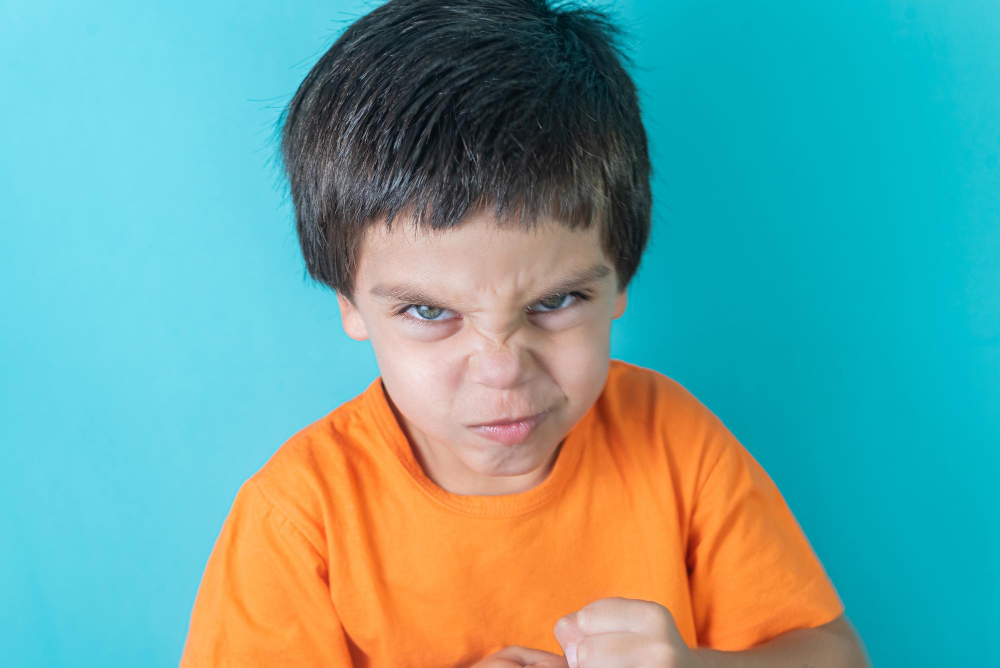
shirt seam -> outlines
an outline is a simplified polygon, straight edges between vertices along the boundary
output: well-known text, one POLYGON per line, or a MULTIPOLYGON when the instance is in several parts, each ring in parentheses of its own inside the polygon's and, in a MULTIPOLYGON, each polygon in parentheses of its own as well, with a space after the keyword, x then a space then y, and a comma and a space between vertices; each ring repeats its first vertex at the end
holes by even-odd
MULTIPOLYGON (((712 475, 725 455, 726 453, 726 447, 725 445, 717 458, 710 468, 704 479, 695 494, 695 501, 693 506, 697 507, 702 495, 703 491, 707 487, 712 475)), ((692 515, 695 513, 692 510, 692 515)))
POLYGON ((261 483, 252 478, 246 482, 256 488, 264 498, 269 507, 282 519, 289 524, 316 553, 325 563, 326 560, 323 551, 312 541, 304 530, 293 520, 288 515, 282 511, 272 496, 266 491, 261 483))

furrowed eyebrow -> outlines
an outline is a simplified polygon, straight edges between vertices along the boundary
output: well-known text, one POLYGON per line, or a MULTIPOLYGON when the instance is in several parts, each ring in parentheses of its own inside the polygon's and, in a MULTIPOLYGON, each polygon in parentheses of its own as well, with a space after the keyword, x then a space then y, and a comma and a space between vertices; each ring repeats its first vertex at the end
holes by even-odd
MULTIPOLYGON (((444 306, 436 299, 418 288, 403 284, 377 284, 368 292, 375 298, 388 301, 396 301, 422 305, 430 305, 440 308, 449 308, 444 306)), ((574 291, 592 282, 605 277, 611 273, 611 269, 603 263, 598 263, 584 270, 573 272, 555 285, 534 297, 531 304, 546 297, 574 291)))

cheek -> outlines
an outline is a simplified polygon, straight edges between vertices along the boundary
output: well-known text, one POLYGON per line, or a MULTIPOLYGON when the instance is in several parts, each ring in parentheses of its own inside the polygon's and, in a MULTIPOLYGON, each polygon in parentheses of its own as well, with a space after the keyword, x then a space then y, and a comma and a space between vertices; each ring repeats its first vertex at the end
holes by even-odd
POLYGON ((459 372, 451 367, 448 360, 437 350, 426 346, 415 346, 403 340, 393 340, 383 347, 373 348, 381 375, 391 380, 392 386, 398 395, 397 404, 410 416, 425 415, 431 418, 447 414, 452 404, 456 385, 456 377, 460 377, 459 372))
POLYGON ((557 345, 549 348, 546 355, 547 365, 556 382, 560 386, 571 402, 580 402, 586 404, 600 393, 608 372, 610 353, 608 336, 600 331, 591 328, 564 333, 557 345))

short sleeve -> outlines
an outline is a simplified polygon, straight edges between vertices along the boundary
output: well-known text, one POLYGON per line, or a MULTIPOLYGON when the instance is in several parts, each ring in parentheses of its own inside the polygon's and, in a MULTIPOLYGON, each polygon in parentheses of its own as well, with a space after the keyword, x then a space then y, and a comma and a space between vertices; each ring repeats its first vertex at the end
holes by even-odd
POLYGON ((749 649, 791 630, 816 627, 833 620, 844 612, 843 603, 795 517, 769 475, 713 413, 706 451, 710 464, 693 505, 687 553, 687 562, 698 645, 726 651, 749 649))
POLYGON ((345 636, 330 596, 327 563, 318 550, 270 501, 256 481, 249 479, 240 488, 207 563, 191 614, 188 634, 179 668, 266 667, 320 667, 338 668, 352 666, 345 636))

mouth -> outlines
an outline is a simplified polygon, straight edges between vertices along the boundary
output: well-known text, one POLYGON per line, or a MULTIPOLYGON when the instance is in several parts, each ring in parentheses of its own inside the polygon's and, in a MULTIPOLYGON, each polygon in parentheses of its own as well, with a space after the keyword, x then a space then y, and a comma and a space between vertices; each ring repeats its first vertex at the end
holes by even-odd
POLYGON ((514 445, 522 443, 529 439, 546 418, 551 411, 547 410, 535 415, 524 417, 515 418, 511 421, 500 421, 487 424, 470 426, 469 429, 488 439, 504 445, 514 445))

